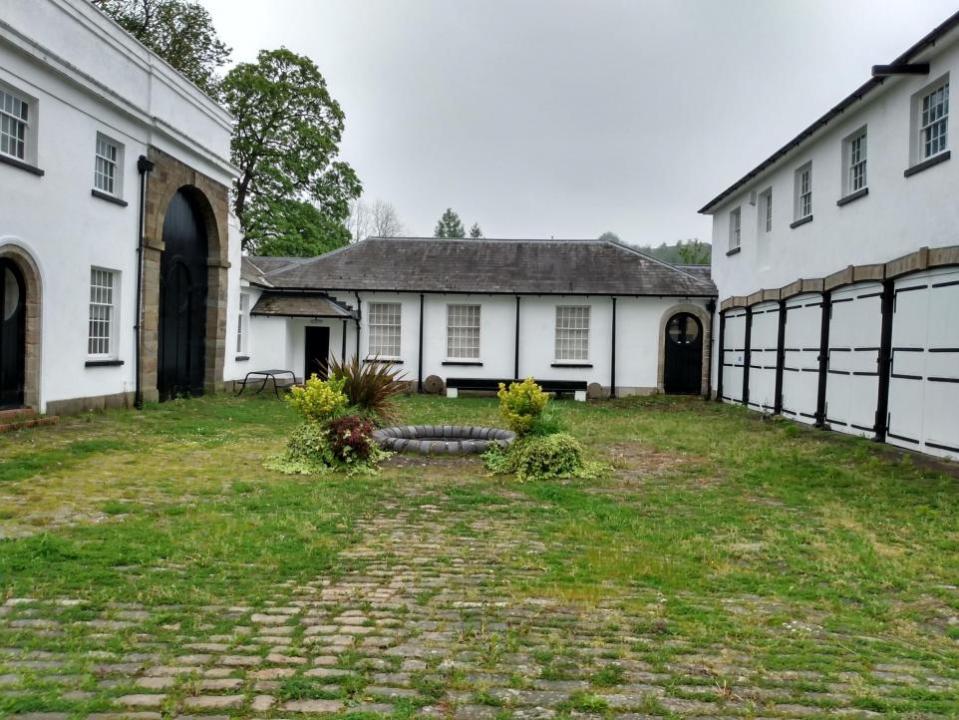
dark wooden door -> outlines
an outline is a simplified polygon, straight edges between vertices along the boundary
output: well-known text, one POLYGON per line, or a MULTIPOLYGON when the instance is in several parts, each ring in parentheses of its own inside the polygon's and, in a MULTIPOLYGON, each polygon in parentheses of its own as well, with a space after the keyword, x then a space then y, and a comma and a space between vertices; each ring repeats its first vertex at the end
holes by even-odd
POLYGON ((0 409, 23 406, 24 398, 25 362, 25 311, 26 297, 24 279, 16 267, 10 260, 0 260, 0 409))
POLYGON ((174 195, 166 214, 163 231, 164 250, 161 257, 160 280, 158 386, 161 401, 178 396, 202 394, 204 377, 207 285, 207 239, 203 225, 185 193, 179 191, 174 195))
POLYGON ((703 335, 702 326, 698 318, 688 313, 679 313, 671 317, 666 326, 665 349, 664 386, 666 394, 697 394, 701 393, 703 335))
POLYGON ((328 371, 330 331, 328 327, 317 327, 307 326, 305 330, 305 380, 315 373, 320 379, 326 379, 328 371))

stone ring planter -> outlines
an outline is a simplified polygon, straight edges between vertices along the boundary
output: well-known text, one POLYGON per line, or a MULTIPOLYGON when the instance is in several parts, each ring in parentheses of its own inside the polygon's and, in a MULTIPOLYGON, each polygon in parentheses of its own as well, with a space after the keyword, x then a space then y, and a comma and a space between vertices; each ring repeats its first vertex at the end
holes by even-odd
POLYGON ((507 430, 485 427, 438 425, 426 425, 422 426, 399 426, 375 430, 371 436, 384 449, 398 452, 417 453, 425 455, 438 454, 460 455, 482 453, 495 443, 504 448, 512 444, 516 437, 515 433, 507 430))

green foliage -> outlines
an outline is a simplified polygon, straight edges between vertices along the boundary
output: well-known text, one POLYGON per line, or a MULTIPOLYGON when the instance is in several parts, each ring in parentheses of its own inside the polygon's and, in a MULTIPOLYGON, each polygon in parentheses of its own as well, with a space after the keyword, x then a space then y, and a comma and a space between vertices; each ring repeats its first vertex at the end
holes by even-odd
MULTIPOLYGON (((329 93, 324 78, 312 60, 284 48, 260 51, 255 63, 240 63, 229 72, 223 82, 223 96, 236 121, 232 144, 232 160, 241 170, 235 184, 234 208, 246 235, 252 238, 268 236, 271 229, 260 227, 277 201, 309 201, 318 213, 332 223, 343 224, 349 215, 351 202, 361 195, 362 186, 352 168, 344 162, 337 160, 345 119, 342 109, 329 93)), ((287 211, 287 217, 296 218, 297 212, 287 211)))
POLYGON ((200 3, 189 0, 92 0, 95 5, 111 17, 122 27, 210 96, 217 99, 220 91, 217 70, 227 63, 231 50, 217 36, 210 14, 200 3))
POLYGON ((309 202, 292 199, 276 199, 267 197, 258 199, 247 207, 247 226, 244 242, 259 255, 278 256, 312 257, 326 253, 349 244, 351 236, 344 224, 325 215, 309 202))
POLYGON ((529 436, 545 436, 564 432, 566 425, 559 414, 552 405, 547 405, 543 412, 535 416, 528 432, 529 436))
POLYGON ((350 415, 331 420, 327 425, 326 432, 330 448, 336 460, 345 464, 349 464, 368 460, 376 446, 371 436, 374 429, 373 422, 363 417, 355 415, 350 415))
POLYGON ((338 432, 341 421, 349 421, 345 424, 357 426, 367 422, 354 416, 348 416, 322 423, 305 421, 290 434, 285 453, 268 458, 264 464, 265 468, 290 475, 311 475, 324 474, 332 470, 345 470, 347 475, 364 474, 375 474, 377 465, 390 454, 381 450, 369 437, 372 425, 355 433, 356 427, 348 430, 350 437, 330 437, 338 432))
POLYGON ((583 448, 577 439, 567 433, 557 433, 543 436, 530 435, 518 440, 506 450, 494 445, 483 456, 486 467, 494 474, 515 474, 516 479, 522 482, 533 480, 546 480, 564 478, 593 479, 603 474, 608 467, 600 463, 585 462, 583 448))
POLYGON ((685 241, 681 240, 674 244, 670 245, 662 242, 658 247, 644 246, 638 249, 660 260, 674 264, 698 265, 696 264, 709 265, 711 258, 711 245, 694 238, 685 241))
POLYGON ((461 220, 457 213, 448 207, 441 217, 434 231, 434 237, 441 238, 465 238, 465 230, 461 220))
POLYGON ((606 231, 600 235, 598 239, 605 242, 610 242, 621 243, 622 241, 619 236, 615 233, 610 231, 606 231))
POLYGON ((293 387, 286 399, 290 406, 306 420, 315 423, 325 423, 343 412, 349 403, 347 396, 343 391, 346 379, 340 378, 332 378, 325 381, 320 379, 314 373, 306 382, 303 387, 293 387))
POLYGON ((535 381, 530 377, 521 382, 511 382, 508 388, 504 383, 500 383, 497 395, 500 402, 500 411, 509 428, 521 436, 529 433, 536 419, 545 409, 549 401, 549 395, 543 391, 535 381))
POLYGON ((350 405, 372 415, 381 422, 387 422, 395 419, 395 397, 406 390, 406 384, 402 379, 402 373, 388 363, 372 362, 363 362, 355 355, 351 360, 344 362, 334 359, 330 363, 330 375, 342 383, 342 390, 346 396, 350 405))
POLYGON ((474 222, 470 229, 469 234, 470 238, 477 239, 483 237, 483 233, 478 223, 474 222))

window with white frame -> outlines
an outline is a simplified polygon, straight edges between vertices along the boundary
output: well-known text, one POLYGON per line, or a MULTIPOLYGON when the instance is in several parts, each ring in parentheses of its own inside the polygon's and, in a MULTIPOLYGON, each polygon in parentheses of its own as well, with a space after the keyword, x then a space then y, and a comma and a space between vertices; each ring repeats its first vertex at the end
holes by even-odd
POLYGON ((26 99, 0 87, 0 153, 21 160, 27 160, 27 146, 29 134, 30 104, 26 99))
POLYGON ((123 146, 99 132, 96 138, 94 187, 101 192, 118 197, 121 191, 120 182, 120 172, 123 146))
POLYGON ((369 355, 374 357, 393 358, 399 358, 401 351, 400 343, 401 335, 401 303, 370 303, 368 307, 369 355))
POLYGON ((847 169, 846 186, 846 194, 855 193, 867 187, 867 132, 865 127, 847 138, 845 152, 847 169))
POLYGON ((797 169, 795 175, 795 219, 798 221, 811 216, 813 211, 812 198, 812 164, 810 162, 797 169))
POLYGON ((480 355, 480 317, 481 305, 449 304, 447 308, 447 358, 452 359, 478 359, 480 355))
POLYGON ((590 306, 556 306, 555 346, 555 360, 560 361, 588 361, 589 351, 590 306))
POLYGON ((730 212, 729 221, 729 250, 734 250, 739 248, 741 243, 741 208, 738 207, 730 212))
POLYGON ((919 109, 920 113, 919 122, 919 138, 921 159, 927 159, 939 154, 947 149, 947 127, 949 108, 949 84, 948 80, 922 96, 919 109))
POLYGON ((250 297, 248 293, 241 293, 239 297, 239 304, 236 351, 240 355, 246 355, 249 351, 249 307, 250 297))
POLYGON ((765 233, 771 232, 772 226, 772 188, 770 187, 761 193, 759 197, 759 207, 760 213, 759 217, 760 225, 760 230, 765 233))
POLYGON ((118 272, 91 267, 88 337, 88 356, 104 358, 116 356, 116 348, 115 335, 117 326, 116 309, 116 297, 118 286, 118 272))

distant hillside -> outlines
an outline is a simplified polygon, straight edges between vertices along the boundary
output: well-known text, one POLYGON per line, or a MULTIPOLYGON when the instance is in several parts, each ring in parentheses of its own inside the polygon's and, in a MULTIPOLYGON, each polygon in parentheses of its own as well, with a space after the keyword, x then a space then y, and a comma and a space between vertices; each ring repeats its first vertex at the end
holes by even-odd
POLYGON ((693 239, 669 245, 662 243, 658 247, 640 246, 640 250, 646 252, 659 259, 672 264, 698 264, 709 265, 711 260, 711 244, 693 239))

